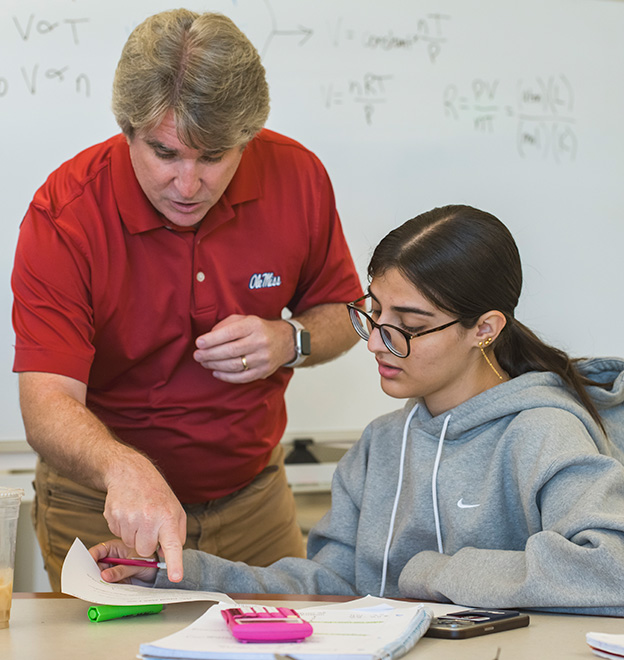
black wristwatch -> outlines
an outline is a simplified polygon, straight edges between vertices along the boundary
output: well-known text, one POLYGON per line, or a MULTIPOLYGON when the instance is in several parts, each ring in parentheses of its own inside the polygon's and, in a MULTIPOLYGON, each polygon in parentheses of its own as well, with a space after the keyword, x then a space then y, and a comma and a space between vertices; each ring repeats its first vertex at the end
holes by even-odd
POLYGON ((296 357, 291 361, 283 365, 286 367, 295 367, 303 363, 307 357, 311 354, 311 339, 309 331, 307 331, 301 323, 293 319, 285 319, 293 328, 295 341, 296 357))

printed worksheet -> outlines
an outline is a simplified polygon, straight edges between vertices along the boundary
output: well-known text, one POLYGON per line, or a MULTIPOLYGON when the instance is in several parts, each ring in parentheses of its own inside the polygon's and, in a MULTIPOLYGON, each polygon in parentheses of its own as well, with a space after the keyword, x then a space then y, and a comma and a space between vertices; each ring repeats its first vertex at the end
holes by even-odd
POLYGON ((101 579, 100 570, 83 543, 76 537, 65 559, 62 570, 61 579, 61 588, 62 592, 92 603, 110 605, 127 605, 162 604, 191 601, 206 601, 221 602, 230 605, 237 604, 228 596, 221 593, 180 589, 164 589, 128 584, 108 583, 101 579))

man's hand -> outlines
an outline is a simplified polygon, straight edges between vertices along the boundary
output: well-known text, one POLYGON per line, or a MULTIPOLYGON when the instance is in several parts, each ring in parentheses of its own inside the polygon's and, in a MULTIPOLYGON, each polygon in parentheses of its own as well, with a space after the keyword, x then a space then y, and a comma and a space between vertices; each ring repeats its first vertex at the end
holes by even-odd
POLYGON ((148 557, 160 550, 167 565, 168 579, 173 582, 179 582, 183 577, 182 549, 186 536, 186 515, 180 503, 156 469, 152 465, 148 471, 144 470, 139 476, 129 471, 120 471, 108 485, 104 514, 112 533, 121 539, 126 546, 136 549, 138 556, 148 557))
POLYGON ((293 359, 295 351, 292 326, 283 320, 267 320, 254 316, 232 315, 216 324, 210 332, 200 336, 196 341, 197 349, 194 353, 194 359, 207 369, 212 370, 214 376, 223 381, 234 383, 246 383, 268 377, 284 364, 293 359))

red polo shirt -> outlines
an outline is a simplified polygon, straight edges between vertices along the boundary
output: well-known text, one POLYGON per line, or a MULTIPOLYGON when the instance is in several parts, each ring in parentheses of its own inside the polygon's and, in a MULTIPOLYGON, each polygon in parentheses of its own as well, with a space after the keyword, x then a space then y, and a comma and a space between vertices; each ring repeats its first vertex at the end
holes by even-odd
POLYGON ((265 129, 248 145, 234 177, 221 199, 209 212, 197 231, 174 231, 149 202, 135 178, 125 138, 118 135, 77 155, 54 172, 36 193, 21 227, 12 282, 15 297, 13 315, 17 343, 14 370, 59 373, 87 383, 87 406, 124 441, 146 452, 155 461, 182 502, 193 503, 223 496, 246 485, 265 467, 272 449, 280 439, 286 423, 284 392, 293 370, 282 368, 268 378, 247 384, 228 384, 218 380, 192 359, 196 338, 233 313, 277 319, 285 306, 295 314, 322 303, 347 302, 361 295, 360 284, 340 226, 330 181, 320 161, 300 144, 265 129))

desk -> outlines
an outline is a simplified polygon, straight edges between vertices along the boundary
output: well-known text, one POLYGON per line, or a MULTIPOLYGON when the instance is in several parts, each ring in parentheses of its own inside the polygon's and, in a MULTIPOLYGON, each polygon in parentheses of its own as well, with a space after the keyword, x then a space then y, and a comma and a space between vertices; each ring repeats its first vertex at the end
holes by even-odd
MULTIPOLYGON (((92 623, 87 618, 88 603, 77 599, 56 594, 15 594, 9 628, 0 630, 0 659, 5 660, 75 660, 86 658, 93 660, 134 660, 141 643, 153 641, 183 628, 201 615, 207 607, 205 602, 169 604, 161 614, 92 623)), ((532 614, 530 627, 466 640, 447 640, 423 638, 406 657, 421 660, 494 660, 500 646, 500 660, 556 659, 595 658, 585 643, 585 633, 589 631, 624 633, 624 620, 612 618, 532 614)), ((275 605, 277 601, 287 601, 291 607, 300 608, 329 601, 344 601, 349 599, 293 596, 260 596, 231 594, 236 601, 275 605)))

